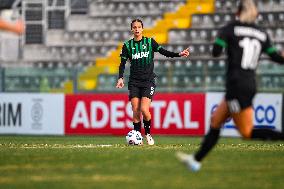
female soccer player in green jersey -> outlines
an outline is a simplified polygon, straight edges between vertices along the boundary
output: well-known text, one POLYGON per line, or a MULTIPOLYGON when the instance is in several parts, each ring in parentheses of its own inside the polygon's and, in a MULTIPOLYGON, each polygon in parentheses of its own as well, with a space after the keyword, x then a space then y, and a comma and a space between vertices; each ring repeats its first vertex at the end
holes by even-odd
POLYGON ((179 53, 171 52, 166 50, 162 47, 152 38, 144 37, 142 33, 143 33, 143 23, 140 19, 136 19, 131 22, 131 30, 134 36, 133 38, 125 42, 122 48, 121 58, 121 62, 119 68, 119 78, 116 85, 116 88, 122 88, 124 85, 123 75, 125 67, 126 61, 129 60, 131 65, 130 66, 130 72, 128 85, 129 95, 129 99, 131 102, 133 114, 133 122, 134 130, 141 132, 141 113, 142 113, 146 139, 149 145, 153 145, 154 141, 150 133, 151 123, 151 114, 149 110, 153 95, 154 95, 156 86, 155 83, 154 63, 153 61, 155 52, 158 52, 163 55, 167 57, 185 57, 189 56, 189 49, 186 49, 179 53))

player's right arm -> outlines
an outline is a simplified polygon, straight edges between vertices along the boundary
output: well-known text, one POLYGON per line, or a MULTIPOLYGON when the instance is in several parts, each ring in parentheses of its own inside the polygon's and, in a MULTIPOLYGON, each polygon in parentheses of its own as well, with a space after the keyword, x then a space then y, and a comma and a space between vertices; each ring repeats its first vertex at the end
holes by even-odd
POLYGON ((121 55, 120 53, 121 61, 119 67, 119 71, 118 80, 116 86, 116 88, 123 88, 124 86, 123 73, 124 75, 125 65, 126 63, 129 58, 128 49, 126 44, 124 44, 122 48, 121 55))
POLYGON ((229 26, 224 26, 224 27, 220 29, 216 39, 214 42, 213 46, 212 55, 213 57, 217 57, 221 55, 223 51, 223 49, 227 48, 228 47, 228 43, 229 29, 230 29, 229 26))

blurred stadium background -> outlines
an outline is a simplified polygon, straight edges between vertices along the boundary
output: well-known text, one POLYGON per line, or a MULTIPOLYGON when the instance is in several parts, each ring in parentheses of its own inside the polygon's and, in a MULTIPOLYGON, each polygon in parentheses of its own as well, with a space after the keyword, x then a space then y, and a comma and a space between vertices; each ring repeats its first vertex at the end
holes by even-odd
MULTIPOLYGON (((165 92, 198 92, 223 91, 225 69, 226 65, 224 56, 217 59, 213 59, 210 52, 219 27, 233 19, 237 1, 233 0, 96 0, 0 0, 2 18, 12 21, 20 16, 24 19, 26 30, 24 34, 19 37, 6 32, 1 32, 0 39, 0 63, 1 67, 0 78, 0 88, 2 92, 62 92, 66 94, 83 93, 115 92, 119 62, 119 55, 123 42, 131 37, 130 28, 131 19, 139 18, 143 20, 145 28, 144 35, 153 37, 168 50, 179 51, 190 46, 191 54, 190 59, 169 59, 157 54, 155 60, 155 71, 158 75, 157 82, 157 90, 165 92)), ((284 48, 284 0, 257 0, 260 13, 258 21, 265 29, 278 49, 284 48)), ((260 92, 284 92, 284 68, 275 64, 270 64, 267 56, 262 56, 258 70, 259 74, 257 78, 260 92)), ((130 68, 126 67, 126 76, 130 68)))

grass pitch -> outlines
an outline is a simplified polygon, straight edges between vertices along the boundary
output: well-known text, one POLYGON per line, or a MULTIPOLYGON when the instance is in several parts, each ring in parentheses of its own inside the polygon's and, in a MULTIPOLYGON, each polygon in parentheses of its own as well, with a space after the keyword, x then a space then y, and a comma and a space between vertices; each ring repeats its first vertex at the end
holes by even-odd
POLYGON ((6 189, 13 188, 26 188, 30 189, 37 188, 58 188, 63 189, 84 188, 107 189, 188 189, 211 189, 215 188, 222 189, 261 189, 284 188, 284 142, 275 143, 259 141, 255 142, 236 139, 222 138, 214 149, 204 161, 200 172, 194 173, 188 171, 186 167, 175 159, 175 152, 180 151, 191 153, 197 150, 202 138, 192 137, 176 137, 154 136, 156 146, 125 146, 125 137, 102 136, 74 137, 18 136, 0 136, 0 188, 6 189))

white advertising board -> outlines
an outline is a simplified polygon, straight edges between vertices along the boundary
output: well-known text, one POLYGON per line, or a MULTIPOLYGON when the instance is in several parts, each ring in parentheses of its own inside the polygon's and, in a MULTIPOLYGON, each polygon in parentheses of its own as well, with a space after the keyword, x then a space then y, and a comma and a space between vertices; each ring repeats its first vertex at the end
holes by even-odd
MULTIPOLYGON (((282 132, 282 115, 283 117, 282 110, 282 94, 259 93, 255 97, 253 102, 254 114, 254 127, 259 128, 270 128, 275 129, 282 132)), ((206 124, 205 122, 206 128, 206 134, 210 126, 210 118, 211 114, 224 97, 224 93, 207 93, 206 96, 206 124)), ((224 125, 221 134, 223 136, 240 136, 235 127, 235 125, 232 119, 228 119, 224 125)))
POLYGON ((0 134, 25 134, 48 135, 64 135, 64 99, 65 99, 63 94, 38 94, 16 93, 4 93, 0 95, 0 134))

